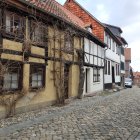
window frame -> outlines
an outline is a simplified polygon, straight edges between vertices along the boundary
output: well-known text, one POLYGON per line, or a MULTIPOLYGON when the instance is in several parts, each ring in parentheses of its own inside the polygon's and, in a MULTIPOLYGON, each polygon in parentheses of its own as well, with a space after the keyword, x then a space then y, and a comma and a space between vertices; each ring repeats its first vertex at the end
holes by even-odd
POLYGON ((108 75, 111 75, 111 69, 110 71, 111 68, 111 64, 109 60, 108 62, 108 75))
POLYGON ((118 63, 118 75, 120 75, 120 65, 118 63))
POLYGON ((41 89, 45 87, 45 71, 46 69, 44 65, 41 65, 37 64, 39 65, 35 64, 31 64, 30 67, 30 89, 33 90, 41 89), (32 80, 32 74, 36 74, 36 72, 40 72, 37 70, 39 69, 43 70, 41 71, 42 73, 42 77, 41 78, 43 79, 39 80, 38 77, 39 73, 37 73, 38 75, 37 76, 37 80, 32 80), (38 82, 37 83, 41 81, 42 86, 41 84, 41 86, 37 85, 38 86, 32 86, 32 82, 34 81, 38 82))
POLYGON ((125 47, 121 46, 121 55, 125 56, 124 55, 124 48, 125 47))
POLYGON ((65 31, 64 42, 64 51, 71 54, 72 53, 74 53, 74 37, 72 34, 71 36, 68 30, 66 33, 65 31), (67 47, 67 45, 68 45, 68 46, 67 47))
POLYGON ((125 63, 121 61, 121 70, 125 70, 125 63))
POLYGON ((46 38, 45 35, 47 36, 48 35, 48 29, 46 25, 42 22, 37 22, 36 24, 36 21, 32 20, 30 20, 30 27, 29 34, 31 41, 32 39, 33 44, 39 44, 43 45, 43 44, 47 43, 47 37, 46 38), (38 36, 39 33, 40 36, 38 36))
POLYGON ((106 59, 105 61, 105 72, 106 76, 108 73, 107 69, 108 65, 108 61, 106 59))
POLYGON ((21 39, 23 39, 25 34, 26 25, 26 21, 25 17, 21 15, 11 11, 7 10, 5 12, 5 21, 4 19, 5 28, 4 28, 6 33, 10 35, 10 36, 14 36, 15 38, 15 36, 21 39), (19 25, 15 25, 16 23, 16 22, 15 18, 16 19, 21 22, 19 22, 16 24, 20 24, 19 25), (7 18, 9 18, 9 25, 10 27, 7 26, 8 22, 7 18), (18 27, 15 27, 16 26, 18 27))
POLYGON ((100 82, 101 78, 100 80, 100 68, 94 67, 93 70, 93 83, 100 82), (96 69, 96 75, 95 73, 94 69, 95 71, 96 69), (95 79, 96 77, 96 81, 95 79))
POLYGON ((116 64, 116 77, 118 74, 118 64, 116 64))
POLYGON ((18 91, 22 89, 23 75, 23 65, 21 63, 13 62, 9 62, 9 64, 4 63, 2 64, 8 65, 7 72, 4 74, 7 75, 10 77, 8 80, 3 79, 5 78, 4 76, 2 77, 1 75, 0 80, 1 78, 0 89, 1 93, 5 93, 5 94, 9 93, 13 93, 14 91, 18 91), (13 81, 17 81, 17 88, 12 88, 13 81), (8 82, 10 83, 10 87, 8 88, 4 88, 4 84, 6 83, 8 82), (17 74, 17 80, 12 79, 13 74, 17 74))

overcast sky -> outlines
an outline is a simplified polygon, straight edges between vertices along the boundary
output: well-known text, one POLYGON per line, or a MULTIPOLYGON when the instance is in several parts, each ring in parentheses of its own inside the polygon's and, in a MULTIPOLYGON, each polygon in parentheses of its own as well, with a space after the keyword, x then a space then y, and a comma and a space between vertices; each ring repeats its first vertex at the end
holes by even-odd
MULTIPOLYGON (((127 41, 129 45, 128 48, 129 46, 132 50, 132 59, 131 66, 133 67, 134 71, 140 71, 140 0, 133 0, 135 1, 129 0, 116 0, 118 1, 110 0, 76 0, 76 1, 92 14, 92 15, 98 19, 102 22, 114 25, 121 27, 123 31, 123 35, 122 35, 127 41)), ((62 4, 65 4, 63 3, 67 0, 55 0, 62 4)))

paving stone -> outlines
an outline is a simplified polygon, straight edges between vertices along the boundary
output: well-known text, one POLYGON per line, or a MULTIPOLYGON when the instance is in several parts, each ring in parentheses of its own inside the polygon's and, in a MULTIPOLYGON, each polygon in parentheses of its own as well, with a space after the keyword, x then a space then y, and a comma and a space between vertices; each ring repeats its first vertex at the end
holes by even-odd
POLYGON ((71 102, 66 106, 60 107, 49 107, 39 110, 18 115, 12 118, 0 120, 0 140, 8 140, 15 139, 24 140, 28 139, 33 140, 95 140, 126 140, 124 139, 131 140, 140 140, 140 113, 139 115, 140 107, 140 95, 139 88, 133 87, 135 88, 122 90, 118 92, 115 92, 110 95, 106 96, 96 96, 83 98, 82 100, 76 100, 71 102))

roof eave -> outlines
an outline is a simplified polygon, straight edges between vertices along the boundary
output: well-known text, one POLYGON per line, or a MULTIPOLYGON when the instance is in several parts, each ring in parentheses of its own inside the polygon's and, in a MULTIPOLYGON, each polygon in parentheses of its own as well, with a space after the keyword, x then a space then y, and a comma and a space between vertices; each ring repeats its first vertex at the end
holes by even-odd
POLYGON ((32 4, 28 2, 23 0, 19 0, 19 2, 22 2, 20 3, 33 7, 31 8, 36 8, 38 10, 51 16, 58 19, 59 20, 63 21, 69 25, 80 31, 85 33, 86 35, 87 36, 91 38, 93 39, 91 40, 93 40, 101 46, 103 47, 108 46, 106 44, 99 40, 99 39, 89 32, 78 26, 73 23, 66 20, 60 17, 55 15, 55 14, 48 12, 47 11, 40 8, 41 7, 37 7, 37 6, 32 4))

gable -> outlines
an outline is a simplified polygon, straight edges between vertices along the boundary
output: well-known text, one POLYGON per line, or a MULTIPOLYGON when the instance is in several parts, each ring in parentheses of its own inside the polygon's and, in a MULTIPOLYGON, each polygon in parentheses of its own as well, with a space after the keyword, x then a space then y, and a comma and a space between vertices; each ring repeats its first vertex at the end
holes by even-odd
POLYGON ((101 40, 104 41, 104 29, 105 29, 102 23, 98 20, 92 15, 87 11, 79 4, 74 0, 67 0, 65 4, 64 3, 64 7, 68 9, 69 10, 78 17, 86 24, 90 22, 92 24, 93 30, 92 28, 92 33, 101 40))

